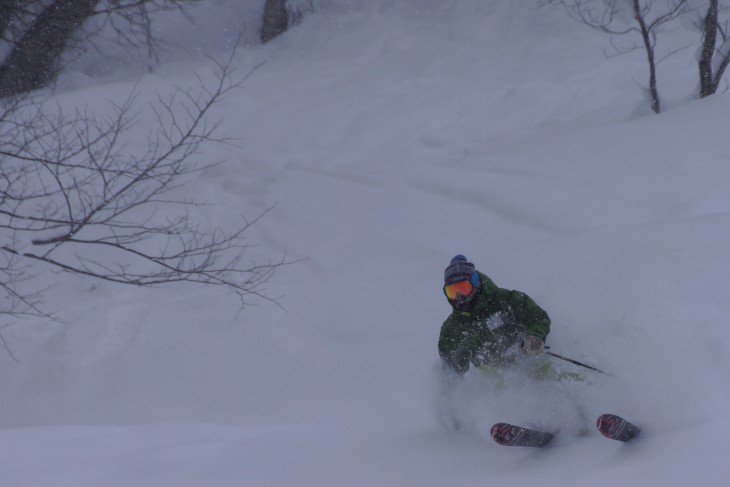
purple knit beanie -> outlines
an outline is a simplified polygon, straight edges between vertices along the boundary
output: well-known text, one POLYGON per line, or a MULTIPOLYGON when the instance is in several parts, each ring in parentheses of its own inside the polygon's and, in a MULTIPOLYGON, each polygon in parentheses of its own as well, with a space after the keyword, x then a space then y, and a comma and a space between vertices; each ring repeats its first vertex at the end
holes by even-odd
POLYGON ((473 263, 467 261, 466 257, 462 255, 455 255, 445 270, 444 275, 444 283, 447 285, 457 282, 466 280, 470 280, 476 271, 473 263))

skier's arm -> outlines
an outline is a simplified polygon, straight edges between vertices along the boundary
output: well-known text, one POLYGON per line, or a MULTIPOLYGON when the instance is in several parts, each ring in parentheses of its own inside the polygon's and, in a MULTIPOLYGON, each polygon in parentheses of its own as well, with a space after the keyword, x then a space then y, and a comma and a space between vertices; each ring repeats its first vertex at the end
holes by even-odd
POLYGON ((452 313, 446 320, 442 326, 438 344, 439 354, 445 365, 458 374, 463 374, 467 371, 475 353, 481 346, 480 338, 468 330, 467 323, 461 322, 458 316, 452 313))
POLYGON ((450 369, 459 374, 464 374, 469 368, 470 357, 465 347, 460 342, 457 337, 450 333, 448 328, 445 325, 442 329, 438 344, 439 355, 446 366, 450 369))
POLYGON ((508 298, 508 301, 516 319, 520 325, 524 327, 524 334, 534 336, 540 338, 544 342, 550 330, 551 321, 547 313, 540 307, 527 295, 519 291, 511 291, 508 298))

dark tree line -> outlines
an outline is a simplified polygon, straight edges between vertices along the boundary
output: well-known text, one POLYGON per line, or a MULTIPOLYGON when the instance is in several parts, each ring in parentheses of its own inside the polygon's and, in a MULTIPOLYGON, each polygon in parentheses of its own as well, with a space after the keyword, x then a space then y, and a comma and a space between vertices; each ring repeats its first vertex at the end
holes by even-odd
MULTIPOLYGON (((12 96, 46 87, 54 81, 63 67, 64 56, 71 50, 94 44, 94 28, 89 26, 92 19, 118 33, 118 42, 138 47, 145 46, 154 58, 156 41, 152 34, 151 24, 155 13, 167 10, 178 10, 184 13, 186 7, 193 3, 215 0, 0 0, 0 48, 8 53, 0 62, 0 97, 12 96)), ((265 4, 260 35, 262 42, 269 41, 300 21, 303 15, 314 9, 312 0, 262 0, 265 4)))

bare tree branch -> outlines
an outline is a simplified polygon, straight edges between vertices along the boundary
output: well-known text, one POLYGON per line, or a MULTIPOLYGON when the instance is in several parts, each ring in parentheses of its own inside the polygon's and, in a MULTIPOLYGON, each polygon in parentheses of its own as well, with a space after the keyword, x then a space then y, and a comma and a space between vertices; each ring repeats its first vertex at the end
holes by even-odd
POLYGON ((219 286, 237 294, 243 308, 251 296, 277 302, 265 294, 264 287, 277 268, 289 262, 285 258, 259 263, 250 260, 247 233, 269 210, 232 228, 212 228, 193 216, 203 203, 178 197, 176 190, 186 183, 188 175, 216 164, 197 161, 203 144, 230 142, 227 137, 218 135, 221 121, 210 120, 210 109, 232 90, 238 87, 258 66, 244 76, 236 78, 231 59, 219 64, 215 83, 191 88, 176 87, 169 95, 160 96, 149 106, 158 125, 142 149, 126 145, 135 120, 136 94, 131 95, 119 105, 113 105, 106 116, 80 109, 68 114, 58 106, 53 108, 31 97, 6 102, 0 111, 0 268, 0 290, 4 295, 0 312, 16 316, 43 314, 40 301, 44 290, 27 290, 33 270, 38 266, 107 281, 140 286, 152 286, 183 282, 219 286))
POLYGON ((0 333, 0 348, 6 351, 6 352, 11 359, 17 363, 20 363, 20 361, 15 354, 12 349, 8 344, 4 336, 0 333))

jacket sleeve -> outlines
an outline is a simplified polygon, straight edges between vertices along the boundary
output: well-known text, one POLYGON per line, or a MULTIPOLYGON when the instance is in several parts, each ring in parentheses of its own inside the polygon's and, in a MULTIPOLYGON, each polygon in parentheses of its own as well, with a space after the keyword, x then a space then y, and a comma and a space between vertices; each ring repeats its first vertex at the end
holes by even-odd
POLYGON ((519 291, 509 291, 508 301, 516 321, 523 327, 525 335, 532 335, 538 337, 544 341, 549 333, 551 321, 547 313, 539 306, 527 295, 519 291))
POLYGON ((464 374, 468 370, 471 357, 471 353, 464 339, 462 327, 458 324, 458 319, 452 314, 446 320, 442 326, 438 343, 439 354, 444 363, 450 369, 460 374, 464 374))

